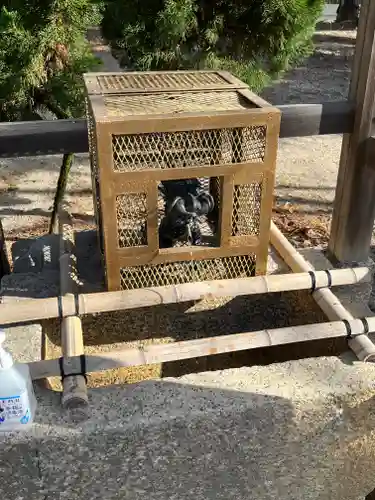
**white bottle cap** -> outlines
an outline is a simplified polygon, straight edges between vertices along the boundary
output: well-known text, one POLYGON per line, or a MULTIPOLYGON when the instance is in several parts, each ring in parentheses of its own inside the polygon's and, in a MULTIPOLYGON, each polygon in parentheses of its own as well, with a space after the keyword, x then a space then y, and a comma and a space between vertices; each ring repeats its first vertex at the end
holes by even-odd
POLYGON ((6 339, 5 331, 1 330, 0 331, 0 371, 10 369, 13 365, 13 360, 11 354, 5 350, 2 346, 2 345, 6 339))

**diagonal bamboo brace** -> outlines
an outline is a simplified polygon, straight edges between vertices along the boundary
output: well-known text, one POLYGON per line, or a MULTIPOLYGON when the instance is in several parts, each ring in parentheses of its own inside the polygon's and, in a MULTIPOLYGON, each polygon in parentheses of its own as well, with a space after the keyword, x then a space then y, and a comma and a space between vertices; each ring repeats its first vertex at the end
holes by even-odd
MULTIPOLYGON (((308 262, 304 258, 291 244, 276 226, 273 222, 271 222, 270 235, 270 242, 285 262, 293 272, 308 272, 315 271, 314 267, 308 262)), ((330 289, 324 288, 315 290, 312 295, 318 305, 326 315, 330 321, 342 320, 351 321, 355 319, 352 314, 348 311, 330 289)), ((348 341, 349 346, 351 349, 361 361, 375 361, 375 346, 367 335, 360 335, 348 341)))

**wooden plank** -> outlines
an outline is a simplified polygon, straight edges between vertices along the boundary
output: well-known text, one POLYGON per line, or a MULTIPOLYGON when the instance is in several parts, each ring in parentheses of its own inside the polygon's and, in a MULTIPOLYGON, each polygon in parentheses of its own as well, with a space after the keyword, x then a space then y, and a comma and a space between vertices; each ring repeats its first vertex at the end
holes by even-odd
MULTIPOLYGON (((193 112, 180 114, 166 113, 144 115, 112 116, 103 118, 103 123, 110 123, 111 127, 111 134, 116 135, 150 133, 188 131, 219 129, 237 128, 260 125, 264 125, 273 114, 279 114, 279 110, 275 107, 269 107, 267 108, 254 108, 250 109, 208 112, 193 112)), ((96 121, 100 122, 100 118, 96 121)))
MULTIPOLYGON (((297 272, 292 274, 270 275, 239 279, 217 280, 147 288, 115 292, 106 292, 87 294, 79 294, 76 298, 72 295, 42 299, 26 299, 19 302, 11 302, 7 304, 0 304, 0 325, 7 325, 52 318, 72 316, 76 314, 83 315, 120 310, 126 310, 163 304, 178 303, 202 299, 206 297, 232 297, 265 293, 310 289, 312 285, 312 279, 309 272, 297 272)), ((335 269, 329 270, 333 286, 353 285, 372 281, 372 274, 367 267, 362 268, 335 269)), ((316 285, 319 289, 328 286, 328 276, 326 271, 314 271, 316 285)), ((296 261, 296 256, 292 254, 286 264, 293 266, 296 261)), ((303 267, 304 260, 298 264, 303 267)))
POLYGON ((75 153, 84 153, 88 152, 88 137, 86 119, 70 120, 64 120, 19 122, 0 122, 0 157, 35 156, 39 155, 60 154, 72 152, 75 153))
POLYGON ((120 290, 120 284, 119 263, 117 258, 119 246, 118 243, 118 231, 116 207, 116 196, 113 179, 113 157, 111 135, 109 124, 101 123, 96 125, 97 141, 97 161, 100 183, 100 205, 102 217, 101 226, 98 230, 103 234, 104 245, 106 280, 107 286, 109 290, 120 290))
POLYGON ((282 113, 281 120, 280 137, 284 138, 334 134, 352 133, 354 123, 354 114, 355 106, 349 101, 343 101, 339 102, 331 102, 319 104, 308 104, 286 105, 278 106, 282 113))
POLYGON ((274 198, 275 176, 276 162, 278 147, 278 143, 280 127, 280 116, 274 115, 270 121, 267 127, 266 147, 264 160, 266 169, 262 183, 261 196, 259 230, 259 247, 256 256, 256 274, 266 274, 267 268, 269 241, 269 232, 272 214, 272 210, 274 198))
MULTIPOLYGON (((232 249, 230 248, 230 244, 232 232, 232 218, 233 204, 234 186, 233 175, 225 175, 221 180, 221 191, 222 195, 220 200, 221 206, 219 212, 219 225, 220 245, 223 251, 229 251, 232 256, 232 249)), ((254 245, 258 246, 259 242, 258 239, 254 240, 254 245)))
POLYGON ((157 169, 117 172, 112 173, 113 188, 117 194, 128 192, 135 192, 143 190, 141 186, 147 185, 150 182, 157 182, 165 180, 180 179, 187 179, 201 177, 206 177, 231 176, 244 174, 249 181, 259 179, 259 175, 266 172, 268 165, 261 162, 234 163, 215 165, 205 165, 179 168, 157 169))
POLYGON ((369 254, 375 214, 375 169, 370 166, 366 160, 366 141, 371 135, 375 97, 375 2, 371 0, 364 0, 362 5, 357 37, 356 48, 349 95, 349 99, 356 103, 356 109, 353 133, 345 135, 343 140, 332 221, 329 249, 333 257, 340 261, 349 262, 357 262, 366 260, 369 254))
MULTIPOLYGON (((145 365, 167 362, 232 352, 310 341, 321 339, 341 338, 347 336, 347 325, 342 321, 331 322, 265 330, 185 341, 131 348, 119 351, 105 352, 95 355, 86 356, 87 372, 97 372, 115 368, 145 365)), ((58 359, 29 363, 31 375, 34 380, 58 374, 58 359)), ((353 319, 347 322, 351 329, 353 338, 364 335, 365 326, 361 319, 353 319)), ((365 317, 371 331, 375 331, 375 317, 365 317)), ((372 361, 374 357, 366 361, 372 361)))
POLYGON ((117 251, 117 258, 120 267, 147 265, 153 265, 162 264, 170 262, 176 262, 209 259, 247 255, 257 252, 259 244, 259 240, 257 236, 248 235, 246 239, 236 240, 229 246, 218 247, 192 246, 185 246, 159 249, 159 252, 152 257, 148 247, 138 247, 134 253, 134 247, 129 249, 121 249, 117 251), (237 242, 240 246, 236 246, 237 242))
MULTIPOLYGON (((0 157, 32 156, 53 154, 74 153, 88 153, 88 138, 86 120, 81 118, 74 120, 61 120, 0 123, 0 157)), ((297 137, 332 134, 351 133, 353 129, 355 104, 345 101, 329 103, 316 104, 282 105, 277 107, 282 111, 280 137, 297 137)))

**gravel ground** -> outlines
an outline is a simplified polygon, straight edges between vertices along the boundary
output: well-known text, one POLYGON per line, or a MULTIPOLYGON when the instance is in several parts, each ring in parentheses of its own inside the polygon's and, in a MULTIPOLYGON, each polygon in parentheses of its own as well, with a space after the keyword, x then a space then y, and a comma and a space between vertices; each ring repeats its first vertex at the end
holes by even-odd
MULTIPOLYGON (((336 183, 342 138, 340 135, 284 139, 280 141, 277 169, 276 201, 280 203, 290 202, 297 206, 300 212, 315 212, 319 210, 331 212, 336 183)), ((350 80, 350 72, 353 55, 356 31, 329 31, 317 33, 315 37, 315 52, 304 64, 288 72, 280 82, 272 85, 263 92, 263 96, 273 104, 283 104, 314 103, 343 100, 347 98, 350 80)))

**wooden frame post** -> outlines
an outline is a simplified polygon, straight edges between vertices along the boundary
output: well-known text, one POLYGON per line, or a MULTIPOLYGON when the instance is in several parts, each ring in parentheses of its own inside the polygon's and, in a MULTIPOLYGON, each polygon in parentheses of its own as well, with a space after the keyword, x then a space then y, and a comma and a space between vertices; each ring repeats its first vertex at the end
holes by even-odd
POLYGON ((7 254, 5 240, 1 218, 0 221, 0 279, 5 275, 10 273, 10 266, 7 254))
POLYGON ((332 222, 329 249, 332 256, 341 262, 360 262, 368 258, 375 215, 375 163, 375 157, 370 163, 367 159, 366 154, 367 143, 371 134, 375 93, 375 2, 371 0, 363 0, 360 16, 349 97, 356 107, 355 119, 353 133, 344 135, 342 147, 332 222))
MULTIPOLYGON (((81 361, 84 354, 84 344, 81 320, 77 314, 62 317, 61 324, 61 339, 63 360, 60 369, 63 368, 62 379, 63 388, 62 397, 62 406, 66 409, 83 409, 88 406, 88 397, 87 393, 85 373, 80 373, 76 366, 69 364, 69 358, 76 357, 81 361), (74 373, 79 373, 76 375, 70 375, 74 373)), ((69 213, 61 209, 59 213, 60 255, 59 261, 60 267, 60 293, 61 297, 70 297, 74 302, 77 292, 77 279, 76 258, 74 254, 75 244, 75 240, 72 220, 69 213)), ((82 411, 81 417, 85 417, 85 412, 82 411)))

